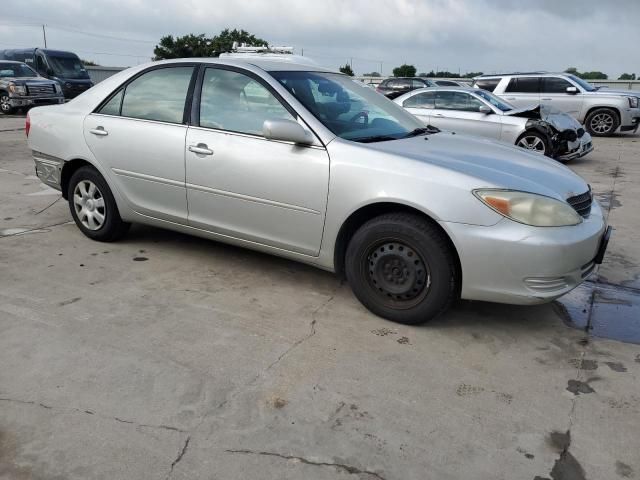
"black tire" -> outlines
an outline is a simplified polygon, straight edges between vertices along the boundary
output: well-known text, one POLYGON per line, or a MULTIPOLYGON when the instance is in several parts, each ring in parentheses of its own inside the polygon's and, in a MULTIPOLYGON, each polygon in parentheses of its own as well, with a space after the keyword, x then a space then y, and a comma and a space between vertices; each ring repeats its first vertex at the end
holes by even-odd
POLYGON ((346 253, 345 263, 346 277, 356 297, 374 314, 392 321, 405 324, 419 324, 430 320, 445 312, 458 296, 459 288, 458 271, 454 253, 446 236, 438 227, 418 215, 398 212, 381 215, 367 222, 359 228, 350 240, 346 253))
POLYGON ((80 230, 88 237, 96 241, 111 242, 122 238, 128 231, 130 224, 122 220, 112 193, 107 183, 98 171, 90 166, 83 166, 74 172, 69 182, 67 196, 72 217, 80 230), (96 189, 92 195, 85 196, 81 194, 81 198, 91 200, 92 218, 98 214, 103 217, 103 221, 98 224, 97 220, 90 222, 88 217, 76 202, 75 195, 77 186, 79 190, 91 184, 95 185, 96 189), (81 219, 78 214, 82 215, 81 219))
POLYGON ((609 136, 615 133, 620 125, 620 121, 618 113, 615 110, 607 108, 598 108, 589 113, 585 121, 585 125, 589 133, 593 136, 609 136))
POLYGON ((515 145, 521 148, 546 155, 547 156, 552 156, 551 144, 548 135, 538 130, 528 130, 521 134, 516 141, 515 145))
POLYGON ((1 91, 0 92, 0 113, 6 115, 14 114, 16 109, 9 104, 9 96, 7 92, 1 91))

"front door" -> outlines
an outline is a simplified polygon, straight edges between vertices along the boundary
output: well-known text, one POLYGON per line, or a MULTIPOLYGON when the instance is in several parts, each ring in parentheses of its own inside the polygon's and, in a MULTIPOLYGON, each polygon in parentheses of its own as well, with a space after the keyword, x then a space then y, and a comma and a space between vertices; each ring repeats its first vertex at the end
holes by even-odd
POLYGON ((459 91, 436 91, 435 108, 431 115, 431 124, 439 128, 456 132, 496 139, 501 138, 501 116, 494 113, 485 114, 479 111, 480 107, 486 105, 478 99, 468 93, 459 91))
POLYGON ((426 125, 434 125, 431 121, 431 114, 435 106, 435 91, 429 91, 427 92, 421 92, 411 96, 402 101, 402 105, 405 109, 418 118, 426 125))
POLYGON ((115 93, 98 111, 87 116, 84 123, 84 137, 91 151, 102 166, 106 168, 111 180, 126 199, 133 210, 145 215, 180 223, 186 223, 187 211, 185 180, 185 140, 187 128, 183 121, 187 94, 194 70, 194 66, 174 66, 153 69, 138 77, 115 93))
POLYGON ((575 118, 578 118, 582 108, 583 97, 578 89, 578 93, 567 93, 567 88, 572 87, 577 88, 564 78, 558 77, 543 77, 541 88, 541 103, 560 111, 565 112, 575 118))
POLYGON ((186 143, 186 184, 188 197, 190 225, 234 238, 314 256, 319 252, 325 216, 329 175, 329 157, 323 146, 301 146, 286 142, 266 140, 261 133, 264 120, 278 118, 297 120, 263 81, 239 69, 227 67, 207 67, 204 72, 196 125, 188 129, 186 143))

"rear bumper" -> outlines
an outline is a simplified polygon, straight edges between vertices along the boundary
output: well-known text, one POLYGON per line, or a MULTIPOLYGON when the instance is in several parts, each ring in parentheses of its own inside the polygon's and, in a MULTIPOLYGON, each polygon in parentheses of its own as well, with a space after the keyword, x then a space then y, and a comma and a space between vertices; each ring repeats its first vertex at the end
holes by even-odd
POLYGON ((580 225, 565 227, 531 227, 505 219, 490 227, 444 222, 440 223, 450 235, 459 255, 462 269, 462 287, 461 296, 465 299, 514 304, 536 304, 549 302, 575 288, 594 272, 606 229, 606 223, 599 205, 594 199, 591 214, 580 225))

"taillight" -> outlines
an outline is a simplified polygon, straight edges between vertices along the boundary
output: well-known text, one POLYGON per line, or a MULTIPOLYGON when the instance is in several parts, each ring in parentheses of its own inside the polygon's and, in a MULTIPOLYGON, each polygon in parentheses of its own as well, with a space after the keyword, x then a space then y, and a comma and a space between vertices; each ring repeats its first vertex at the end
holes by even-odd
POLYGON ((25 126, 26 136, 28 137, 30 131, 30 127, 31 125, 29 113, 27 113, 25 124, 25 126))

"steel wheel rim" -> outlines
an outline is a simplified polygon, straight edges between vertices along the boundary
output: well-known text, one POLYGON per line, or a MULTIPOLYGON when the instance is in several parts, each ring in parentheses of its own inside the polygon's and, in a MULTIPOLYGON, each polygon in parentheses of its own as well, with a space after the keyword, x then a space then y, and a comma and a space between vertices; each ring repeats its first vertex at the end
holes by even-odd
POLYGON ((94 183, 89 180, 81 180, 76 186, 73 193, 73 202, 76 215, 81 224, 86 228, 93 231, 99 230, 104 225, 106 217, 106 208, 104 198, 100 190, 94 183))
POLYGON ((5 95, 4 95, 0 97, 0 109, 4 112, 10 111, 11 107, 9 101, 9 97, 5 95))
POLYGON ((590 124, 592 131, 599 133, 608 133, 612 129, 614 122, 612 115, 607 113, 599 113, 592 118, 590 124))
POLYGON ((410 308, 421 302, 429 292, 431 284, 431 277, 428 265, 421 255, 413 247, 402 241, 395 239, 386 239, 378 242, 368 248, 365 255, 366 267, 366 273, 369 285, 383 303, 393 308, 410 308))
POLYGON ((526 136, 522 138, 518 141, 517 146, 540 153, 544 154, 546 150, 545 143, 539 136, 531 135, 530 136, 526 136))

